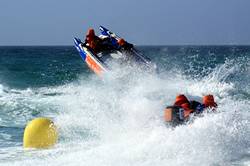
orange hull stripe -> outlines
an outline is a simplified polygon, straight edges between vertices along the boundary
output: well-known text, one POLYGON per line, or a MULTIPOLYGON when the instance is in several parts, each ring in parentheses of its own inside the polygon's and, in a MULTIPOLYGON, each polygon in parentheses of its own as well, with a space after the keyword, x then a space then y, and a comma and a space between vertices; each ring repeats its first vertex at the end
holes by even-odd
POLYGON ((86 58, 86 60, 85 60, 87 64, 97 75, 101 75, 103 71, 103 69, 90 57, 92 56, 87 55, 86 58))

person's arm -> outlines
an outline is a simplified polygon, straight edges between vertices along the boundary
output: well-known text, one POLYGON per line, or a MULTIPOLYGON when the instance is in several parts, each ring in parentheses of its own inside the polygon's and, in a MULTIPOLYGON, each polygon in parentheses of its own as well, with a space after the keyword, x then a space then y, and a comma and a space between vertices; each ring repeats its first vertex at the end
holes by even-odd
POLYGON ((87 42, 86 39, 84 43, 81 43, 82 48, 83 47, 87 47, 88 45, 87 46, 87 42))
POLYGON ((134 47, 134 45, 130 43, 127 42, 126 45, 127 48, 130 49, 134 47))

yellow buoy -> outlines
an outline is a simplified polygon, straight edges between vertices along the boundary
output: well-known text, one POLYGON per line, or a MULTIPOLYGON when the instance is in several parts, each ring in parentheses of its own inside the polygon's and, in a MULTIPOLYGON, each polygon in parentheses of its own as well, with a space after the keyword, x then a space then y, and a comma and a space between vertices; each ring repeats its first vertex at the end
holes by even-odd
POLYGON ((57 129, 53 122, 50 119, 46 118, 37 118, 28 123, 24 131, 23 142, 23 147, 26 148, 48 148, 52 146, 57 142, 58 136, 57 129))

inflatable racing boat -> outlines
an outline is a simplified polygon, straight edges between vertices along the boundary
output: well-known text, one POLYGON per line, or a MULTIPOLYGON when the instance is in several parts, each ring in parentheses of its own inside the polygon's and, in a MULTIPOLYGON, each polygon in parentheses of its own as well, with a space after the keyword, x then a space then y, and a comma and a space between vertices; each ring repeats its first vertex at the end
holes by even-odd
MULTIPOLYGON (((84 62, 88 65, 88 67, 98 75, 101 76, 105 73, 112 70, 111 67, 108 62, 112 59, 119 59, 119 61, 126 61, 126 55, 120 50, 112 50, 109 52, 103 52, 96 54, 78 38, 74 38, 74 42, 75 46, 84 62)), ((147 57, 143 55, 138 51, 134 48, 131 48, 130 52, 131 56, 130 61, 132 60, 133 62, 144 69, 155 72, 156 70, 156 65, 147 57)), ((105 37, 110 39, 112 45, 117 46, 118 42, 118 40, 122 38, 102 26, 99 27, 99 28, 101 32, 100 38, 101 38, 105 37)))

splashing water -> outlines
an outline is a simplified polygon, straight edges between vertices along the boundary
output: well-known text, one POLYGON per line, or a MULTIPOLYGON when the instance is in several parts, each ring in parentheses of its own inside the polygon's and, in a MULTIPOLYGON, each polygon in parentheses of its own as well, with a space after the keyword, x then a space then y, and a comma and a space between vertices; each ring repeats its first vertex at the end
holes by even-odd
POLYGON ((57 86, 20 89, 11 88, 3 85, 0 86, 0 99, 1 117, 0 125, 1 129, 0 138, 1 145, 0 154, 1 165, 122 165, 200 165, 248 165, 250 156, 250 141, 249 112, 250 106, 249 93, 249 58, 245 57, 245 64, 240 60, 227 60, 223 63, 218 65, 207 74, 197 77, 190 75, 177 68, 161 71, 160 75, 145 73, 128 72, 129 68, 124 68, 114 71, 113 75, 124 76, 119 80, 109 75, 102 80, 93 75, 89 76, 81 75, 72 82, 57 86), (198 99, 203 95, 210 93, 214 95, 219 107, 216 113, 208 113, 189 124, 171 128, 165 125, 162 117, 165 106, 173 104, 175 96, 180 93, 185 93, 191 99, 198 99), (23 150, 21 146, 22 131, 27 121, 40 116, 51 117, 59 128, 60 139, 55 148, 44 150, 23 150), (10 131, 10 127, 12 132, 3 132, 10 131))

